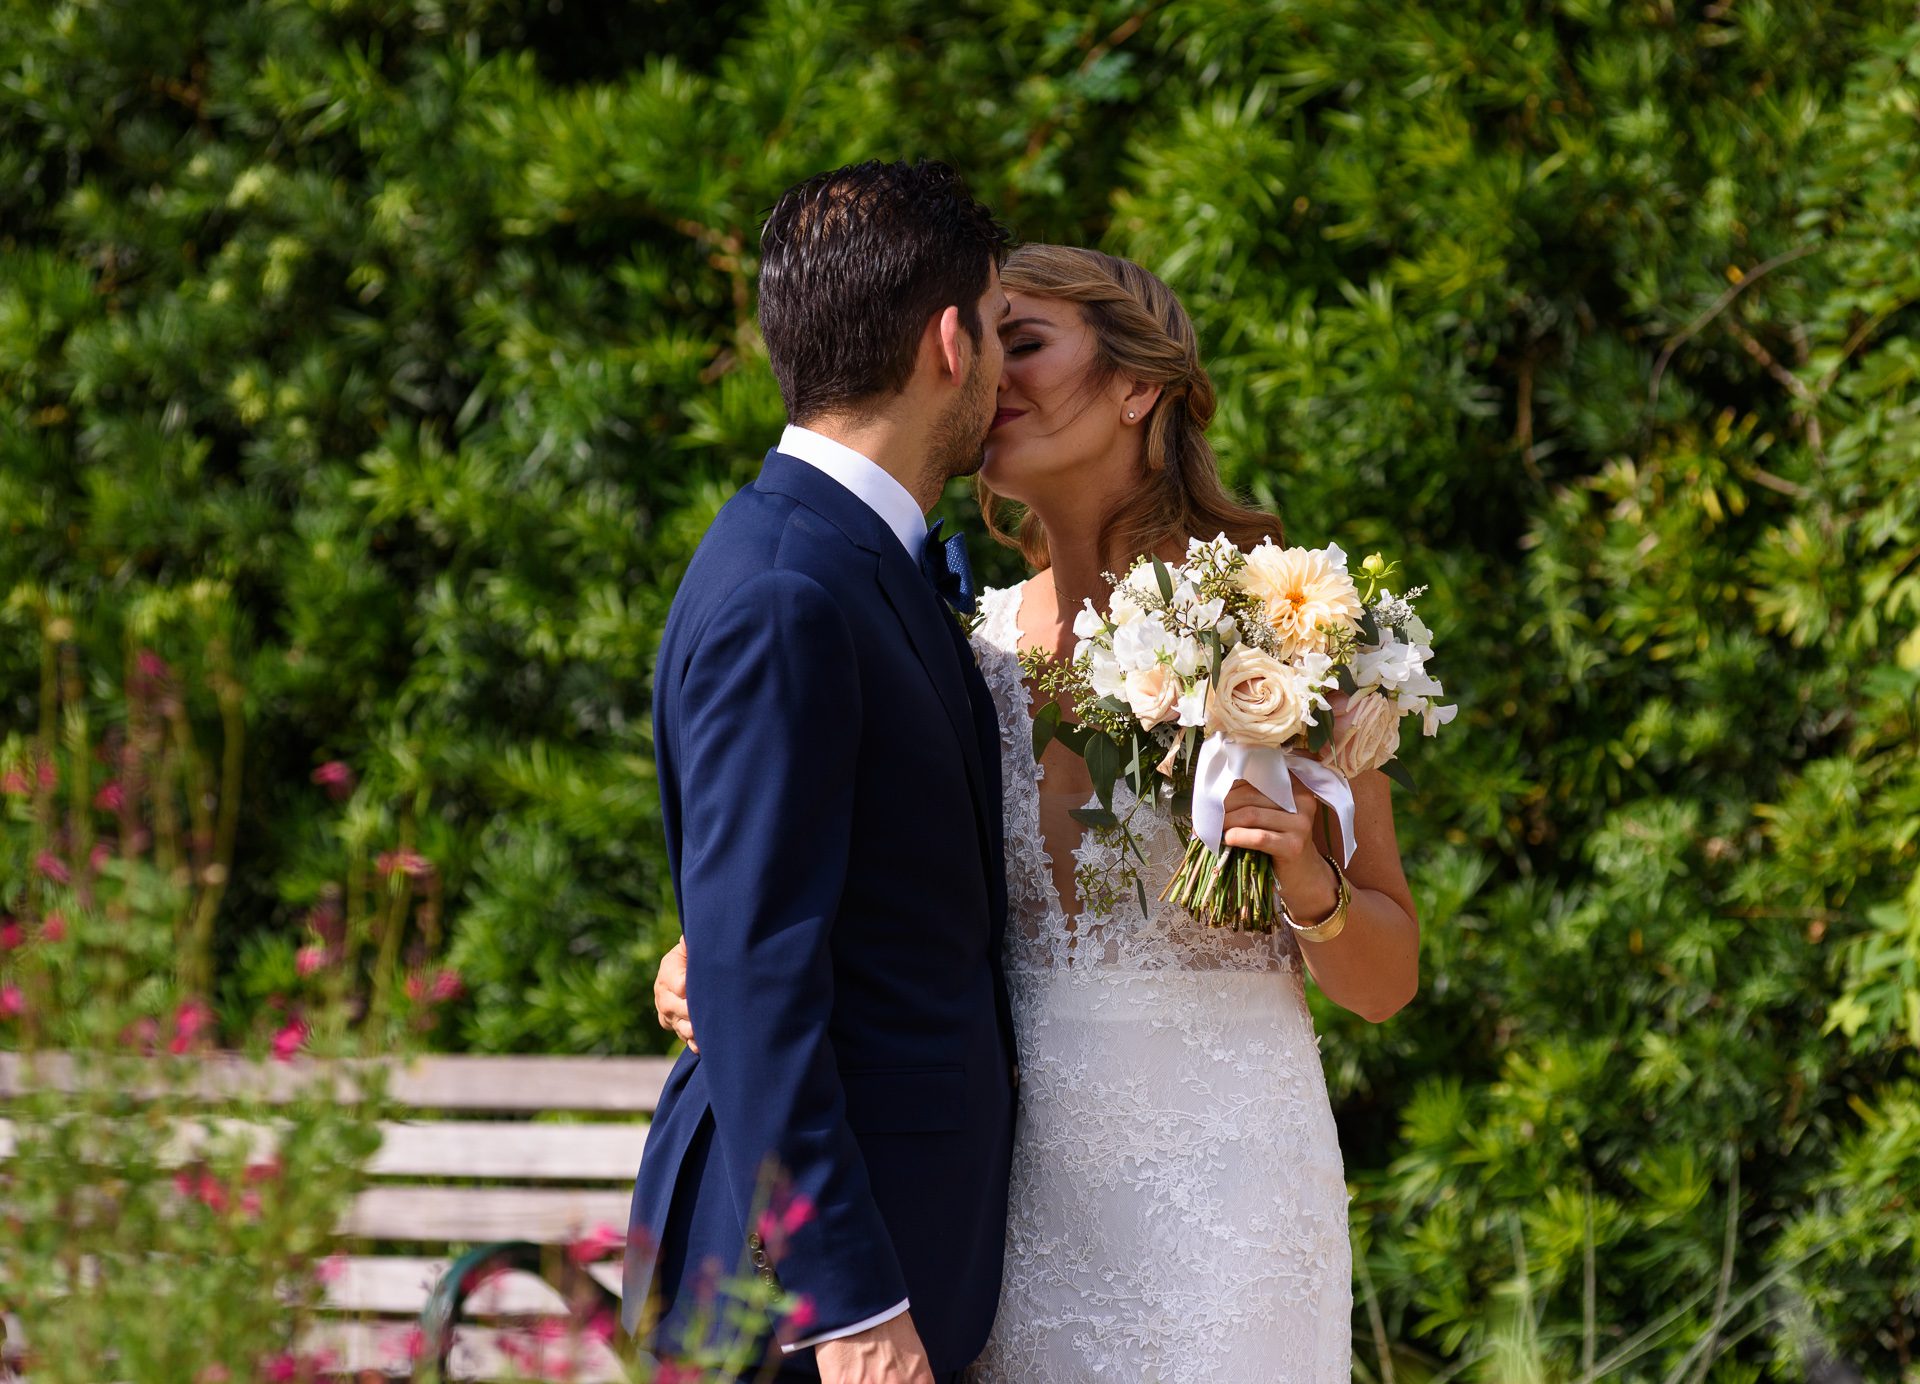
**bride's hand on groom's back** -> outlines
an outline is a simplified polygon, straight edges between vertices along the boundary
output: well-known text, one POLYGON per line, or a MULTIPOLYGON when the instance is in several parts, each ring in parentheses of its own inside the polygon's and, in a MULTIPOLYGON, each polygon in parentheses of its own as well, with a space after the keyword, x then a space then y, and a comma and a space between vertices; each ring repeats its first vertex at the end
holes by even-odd
POLYGON ((657 1019, 661 1027, 675 1033, 695 1054, 699 1051, 687 1002, 687 954, 684 936, 663 958, 656 973, 654 992, 657 1019))
POLYGON ((853 1335, 821 1343, 814 1350, 823 1384, 934 1384, 934 1376, 910 1313, 903 1313, 876 1326, 853 1335))

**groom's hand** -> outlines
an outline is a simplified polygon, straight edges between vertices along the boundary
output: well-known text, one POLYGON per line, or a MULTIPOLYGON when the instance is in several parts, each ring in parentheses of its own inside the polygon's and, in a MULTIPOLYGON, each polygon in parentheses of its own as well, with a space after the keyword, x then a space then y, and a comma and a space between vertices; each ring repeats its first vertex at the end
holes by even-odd
POLYGON ((924 1348, 913 1325, 909 1311, 862 1332, 822 1343, 815 1348, 815 1356, 823 1384, 934 1384, 934 1378, 924 1348))
POLYGON ((662 958, 653 986, 657 1018, 660 1026, 673 1032, 695 1053, 699 1051, 694 1035, 687 999, 687 955, 685 937, 662 958))

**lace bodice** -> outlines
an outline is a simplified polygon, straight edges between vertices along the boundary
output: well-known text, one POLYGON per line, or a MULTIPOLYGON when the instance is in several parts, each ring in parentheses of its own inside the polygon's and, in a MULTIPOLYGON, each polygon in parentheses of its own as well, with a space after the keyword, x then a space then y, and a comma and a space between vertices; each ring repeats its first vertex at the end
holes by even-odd
MULTIPOLYGON (((972 644, 1000 717, 1009 914, 1006 961, 1022 1075, 1000 1308, 988 1348, 969 1376, 970 1384, 1135 1384, 1348 1384, 1351 1302, 1346 1185, 1297 952, 1290 936, 1211 931, 1157 897, 1182 857, 1180 833, 1162 811, 1117 788, 1115 811, 1128 821, 1144 855, 1145 916, 1131 887, 1107 910, 1062 908, 1039 815, 1042 770, 1033 757, 1030 697, 1018 663, 1020 589, 987 590, 972 644)), ((1107 867, 1114 847, 1085 832, 1073 850, 1080 864, 1107 867)))
MULTIPOLYGON (((1125 887, 1115 905, 1103 913, 1084 909, 1070 919, 1054 883, 1053 858, 1041 828, 1040 787, 1045 772, 1032 755, 1032 700, 1019 663, 1020 587, 984 591, 972 647, 999 711, 1010 927, 1007 963, 1014 969, 1091 966, 1130 970, 1274 970, 1298 967, 1297 944, 1286 933, 1252 934, 1202 927, 1181 909, 1156 897, 1180 864, 1185 842, 1160 804, 1140 802, 1124 783, 1116 785, 1114 807, 1146 860, 1134 863, 1145 889, 1147 912, 1143 917, 1137 891, 1125 887)), ((1073 849, 1077 865, 1109 876, 1120 863, 1124 847, 1089 830, 1073 849)))

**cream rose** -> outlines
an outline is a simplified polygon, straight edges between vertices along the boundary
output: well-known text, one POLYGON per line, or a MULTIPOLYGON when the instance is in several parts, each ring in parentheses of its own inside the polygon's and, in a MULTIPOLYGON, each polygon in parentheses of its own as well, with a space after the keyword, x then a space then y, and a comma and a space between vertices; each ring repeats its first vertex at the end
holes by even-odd
POLYGON ((1282 654, 1289 656, 1301 650, 1323 651, 1329 646, 1325 628, 1344 630, 1356 629, 1364 610, 1356 587, 1349 573, 1325 550, 1280 547, 1265 542, 1253 549, 1238 577, 1242 587, 1262 603, 1267 621, 1277 633, 1282 654))
POLYGON ((1400 708, 1388 698, 1371 689, 1352 698, 1341 716, 1337 718, 1334 737, 1327 763, 1340 774, 1351 779, 1366 771, 1378 768, 1396 755, 1400 745, 1400 708))
POLYGON ((1154 663, 1144 669, 1127 674, 1125 682, 1125 698, 1143 729, 1150 729, 1177 716, 1183 689, 1182 680, 1171 666, 1163 663, 1154 663))
POLYGON ((1284 747, 1301 733, 1309 713, 1309 690, 1305 679, 1295 670, 1251 646, 1240 645, 1225 658, 1208 710, 1207 729, 1246 745, 1274 748, 1284 747))

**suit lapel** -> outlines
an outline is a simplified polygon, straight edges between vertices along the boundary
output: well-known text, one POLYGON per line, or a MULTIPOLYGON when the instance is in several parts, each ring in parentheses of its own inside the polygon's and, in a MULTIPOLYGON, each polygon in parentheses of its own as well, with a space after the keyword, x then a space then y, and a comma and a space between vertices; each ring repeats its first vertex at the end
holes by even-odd
POLYGON ((879 554, 877 574, 882 593, 899 618, 918 657, 930 676, 962 749, 968 780, 978 804, 987 796, 973 701, 967 678, 969 657, 941 600, 916 566, 912 566, 898 543, 889 536, 894 551, 879 554))

